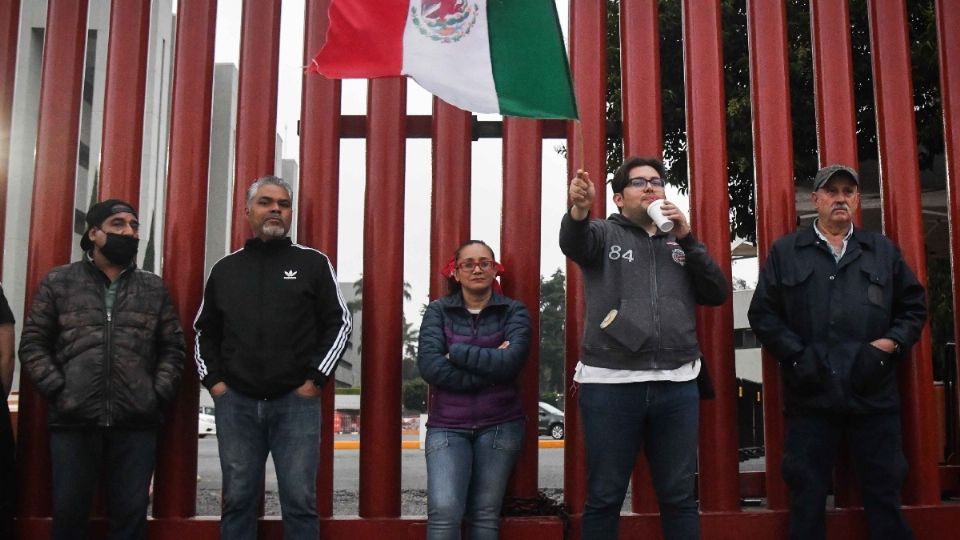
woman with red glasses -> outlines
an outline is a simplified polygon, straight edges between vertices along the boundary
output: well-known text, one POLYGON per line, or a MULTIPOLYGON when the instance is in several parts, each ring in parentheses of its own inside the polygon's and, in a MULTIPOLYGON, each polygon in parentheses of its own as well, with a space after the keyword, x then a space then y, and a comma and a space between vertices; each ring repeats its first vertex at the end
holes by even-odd
POLYGON ((423 379, 430 384, 430 399, 425 446, 428 480, 428 540, 459 539, 462 523, 466 524, 467 537, 473 540, 497 539, 502 501, 509 477, 521 449, 525 421, 516 381, 529 353, 531 326, 528 311, 522 303, 501 295, 496 278, 504 269, 495 259, 493 250, 483 241, 471 240, 461 245, 443 272, 450 284, 450 294, 431 303, 425 312, 419 334, 418 366, 423 379))

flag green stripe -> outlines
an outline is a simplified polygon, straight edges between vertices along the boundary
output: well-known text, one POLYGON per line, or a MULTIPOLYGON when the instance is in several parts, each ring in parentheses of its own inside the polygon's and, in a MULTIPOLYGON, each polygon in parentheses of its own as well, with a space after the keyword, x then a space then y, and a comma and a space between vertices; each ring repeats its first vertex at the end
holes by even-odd
POLYGON ((492 71, 502 115, 548 118, 577 118, 576 104, 571 84, 570 73, 558 18, 553 0, 488 0, 487 9, 492 71))

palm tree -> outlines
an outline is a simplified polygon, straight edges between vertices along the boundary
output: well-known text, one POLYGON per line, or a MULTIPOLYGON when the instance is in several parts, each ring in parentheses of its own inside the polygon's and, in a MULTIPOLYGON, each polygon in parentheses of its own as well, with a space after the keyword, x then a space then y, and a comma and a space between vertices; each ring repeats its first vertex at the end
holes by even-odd
MULTIPOLYGON (((417 355, 418 329, 413 328, 411 323, 408 323, 404 315, 402 319, 402 331, 403 357, 415 360, 417 355)), ((347 307, 353 317, 359 312, 362 311, 363 297, 363 276, 361 275, 353 284, 354 298, 347 302, 347 307)), ((404 280, 403 289, 403 297, 406 302, 412 300, 411 284, 404 280)), ((347 345, 347 349, 351 349, 353 345, 353 338, 351 338, 347 345)), ((362 352, 362 347, 358 346, 358 353, 362 352)))

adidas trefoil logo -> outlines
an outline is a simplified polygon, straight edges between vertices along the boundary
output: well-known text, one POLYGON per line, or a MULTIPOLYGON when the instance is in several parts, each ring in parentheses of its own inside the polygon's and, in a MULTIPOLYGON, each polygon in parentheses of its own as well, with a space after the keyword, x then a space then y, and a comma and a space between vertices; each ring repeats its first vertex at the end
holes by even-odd
POLYGON ((289 280, 296 280, 298 271, 294 270, 286 270, 288 271, 284 271, 284 278, 282 279, 289 280))

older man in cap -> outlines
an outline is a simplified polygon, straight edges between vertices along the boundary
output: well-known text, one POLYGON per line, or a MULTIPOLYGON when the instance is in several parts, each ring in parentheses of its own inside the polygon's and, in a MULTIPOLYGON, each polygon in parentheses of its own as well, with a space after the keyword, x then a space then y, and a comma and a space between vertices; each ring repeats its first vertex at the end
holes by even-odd
POLYGON ((167 290, 159 276, 136 268, 139 223, 136 210, 128 203, 113 199, 94 204, 85 216, 88 227, 80 242, 84 260, 52 269, 40 283, 24 325, 19 350, 20 362, 41 395, 49 401, 48 417, 52 468, 53 538, 83 538, 100 470, 105 469, 111 538, 147 539, 146 516, 149 486, 155 462, 157 436, 164 406, 175 397, 185 353, 182 331, 167 290))
POLYGON ((897 368, 920 335, 926 316, 925 291, 895 245, 883 235, 854 227, 853 217, 860 198, 858 174, 848 166, 832 165, 820 170, 815 177, 811 199, 818 216, 811 226, 776 240, 762 269, 748 314, 751 325, 763 346, 779 361, 783 380, 786 435, 782 472, 790 491, 789 538, 799 540, 825 539, 825 504, 839 442, 845 439, 860 480, 867 523, 871 539, 907 539, 914 538, 900 511, 900 491, 908 469, 902 450, 897 368))

